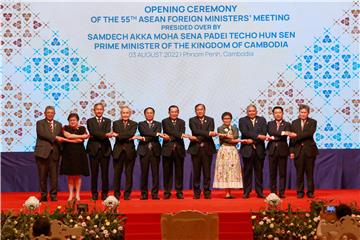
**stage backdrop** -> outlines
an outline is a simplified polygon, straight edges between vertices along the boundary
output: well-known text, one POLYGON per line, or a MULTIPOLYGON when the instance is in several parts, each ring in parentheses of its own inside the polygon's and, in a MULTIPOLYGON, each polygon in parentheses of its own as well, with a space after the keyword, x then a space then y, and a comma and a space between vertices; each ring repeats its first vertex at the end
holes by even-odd
MULTIPOLYGON (((20 173, 18 177, 30 176, 34 172, 35 162, 31 156, 36 138, 35 121, 42 119, 45 106, 53 104, 56 108, 56 119, 66 124, 67 115, 71 112, 79 113, 82 125, 93 115, 91 110, 95 102, 104 102, 106 109, 105 115, 113 120, 119 119, 120 106, 127 105, 132 108, 134 121, 142 121, 144 107, 153 106, 156 110, 156 120, 166 118, 168 106, 174 104, 180 106, 180 117, 186 120, 194 115, 194 105, 200 102, 207 106, 207 114, 215 118, 216 126, 221 125, 221 113, 228 110, 234 114, 234 124, 244 115, 246 106, 251 102, 257 105, 259 114, 271 120, 271 108, 277 104, 285 108, 285 119, 290 121, 297 118, 297 104, 304 103, 311 106, 311 117, 319 121, 315 141, 327 157, 333 171, 344 171, 331 165, 340 160, 342 165, 360 170, 359 68, 360 7, 358 1, 326 2, 303 2, 291 3, 284 1, 266 3, 249 1, 225 2, 218 1, 185 3, 179 1, 107 2, 59 2, 1 3, 1 44, 2 48, 1 125, 2 181, 6 174, 13 174, 11 164, 31 161, 32 167, 20 173)), ((9 191, 19 189, 13 185, 22 184, 21 178, 18 182, 1 181, 3 188, 9 191)), ((359 179, 359 171, 342 173, 353 179, 359 179)), ((334 176, 325 176, 318 181, 326 181, 334 176)), ((340 183, 334 187, 354 187, 340 183)), ((190 164, 186 171, 191 172, 190 164)))

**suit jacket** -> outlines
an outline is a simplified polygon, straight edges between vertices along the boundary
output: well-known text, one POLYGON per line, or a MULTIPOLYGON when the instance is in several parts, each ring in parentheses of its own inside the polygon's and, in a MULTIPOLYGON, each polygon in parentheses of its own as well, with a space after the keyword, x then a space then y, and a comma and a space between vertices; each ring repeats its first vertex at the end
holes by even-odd
POLYGON ((51 132, 49 124, 47 120, 43 119, 36 122, 36 128, 37 136, 34 154, 37 157, 44 158, 48 158, 52 150, 54 155, 55 153, 55 158, 59 158, 60 156, 61 145, 59 142, 55 141, 56 136, 61 136, 62 134, 62 125, 60 122, 53 120, 53 132, 51 132))
POLYGON ((140 156, 145 156, 150 150, 150 144, 155 156, 160 156, 161 154, 161 146, 159 141, 159 137, 155 134, 160 133, 161 133, 162 130, 161 123, 156 121, 153 121, 150 127, 147 121, 143 121, 138 124, 138 128, 140 135, 144 137, 146 141, 140 141, 138 147, 137 151, 140 156))
POLYGON ((314 140, 314 136, 316 129, 317 125, 317 121, 313 119, 309 118, 308 118, 304 126, 304 128, 302 131, 301 127, 301 120, 299 119, 294 120, 291 125, 291 131, 296 133, 298 137, 290 139, 290 152, 295 154, 295 158, 297 158, 301 149, 303 148, 307 157, 315 157, 318 153, 318 149, 315 141, 314 140))
POLYGON ((181 136, 185 133, 185 121, 181 119, 177 118, 175 126, 173 124, 171 119, 169 118, 165 118, 167 119, 162 120, 163 132, 164 133, 170 136, 170 140, 169 141, 165 141, 163 142, 162 151, 162 155, 167 157, 171 155, 174 148, 175 143, 176 145, 176 150, 180 155, 181 157, 185 157, 185 150, 184 141, 181 136))
POLYGON ((241 155, 246 158, 249 158, 251 155, 253 150, 256 151, 257 156, 260 158, 265 158, 265 145, 264 141, 257 139, 258 134, 265 135, 267 134, 267 123, 265 118, 264 117, 256 116, 255 125, 254 127, 249 117, 245 116, 247 117, 240 118, 239 121, 239 127, 241 134, 241 139, 250 139, 254 140, 254 144, 241 144, 240 151, 241 155))
POLYGON ((122 151, 125 151, 127 155, 127 158, 135 158, 136 156, 136 152, 135 147, 134 140, 128 140, 135 135, 137 128, 137 123, 131 120, 128 120, 126 127, 124 125, 122 120, 118 120, 113 122, 113 132, 117 133, 118 135, 116 139, 113 151, 113 158, 115 159, 119 158, 122 151))
POLYGON ((277 124, 275 120, 268 122, 268 133, 269 135, 274 137, 275 139, 268 142, 267 149, 270 156, 274 155, 276 150, 277 151, 279 156, 285 157, 289 155, 289 147, 287 141, 287 136, 282 136, 281 133, 283 131, 291 131, 291 127, 290 123, 283 120, 280 124, 278 131, 277 128, 277 124))
MULTIPOLYGON (((237 139, 239 136, 239 131, 237 127, 232 125, 228 127, 223 124, 219 128, 218 126, 217 132, 220 133, 224 134, 228 134, 229 130, 229 128, 231 128, 232 134, 234 139, 237 139)), ((228 144, 236 146, 237 144, 233 143, 229 143, 231 140, 232 139, 220 138, 220 145, 225 144, 223 143, 230 145, 228 144)))
POLYGON ((96 156, 96 155, 100 149, 101 149, 104 156, 109 157, 111 154, 111 147, 110 140, 104 135, 107 133, 111 132, 111 120, 107 118, 102 117, 102 122, 99 124, 96 117, 94 117, 87 120, 87 126, 90 136, 90 137, 87 143, 87 147, 86 149, 88 153, 92 156, 96 156))
POLYGON ((194 117, 190 118, 189 123, 191 131, 192 131, 192 135, 196 136, 199 140, 199 142, 191 141, 188 150, 190 154, 195 155, 198 153, 202 144, 206 153, 209 155, 216 153, 216 150, 214 142, 212 137, 209 136, 209 132, 214 130, 214 119, 210 117, 206 116, 204 116, 204 121, 202 125, 201 122, 199 118, 198 117, 194 117))

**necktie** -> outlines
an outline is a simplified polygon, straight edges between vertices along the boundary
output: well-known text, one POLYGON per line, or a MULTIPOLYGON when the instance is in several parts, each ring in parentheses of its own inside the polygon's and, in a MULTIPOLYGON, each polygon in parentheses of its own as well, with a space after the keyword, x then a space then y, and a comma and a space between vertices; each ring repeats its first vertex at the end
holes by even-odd
POLYGON ((279 129, 281 122, 277 121, 276 124, 277 122, 277 131, 279 131, 279 129))
POLYGON ((148 122, 148 126, 151 130, 152 126, 152 123, 150 122, 148 122))
POLYGON ((127 121, 124 121, 123 123, 124 127, 125 129, 127 125, 127 121))
POLYGON ((53 132, 53 123, 52 122, 47 122, 49 123, 49 127, 52 134, 53 132))
POLYGON ((301 120, 301 129, 303 132, 305 124, 305 120, 301 120))
POLYGON ((97 121, 98 125, 101 125, 101 118, 97 118, 97 121))
POLYGON ((176 120, 172 120, 172 121, 174 128, 176 124, 176 120))

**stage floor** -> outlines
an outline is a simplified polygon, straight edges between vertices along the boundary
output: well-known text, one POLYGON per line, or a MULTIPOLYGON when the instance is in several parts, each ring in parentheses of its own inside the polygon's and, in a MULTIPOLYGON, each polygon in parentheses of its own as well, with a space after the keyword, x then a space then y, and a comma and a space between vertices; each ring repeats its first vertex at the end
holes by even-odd
MULTIPOLYGON (((242 199, 242 191, 233 191, 234 199, 224 199, 224 191, 217 190, 212 192, 212 199, 208 200, 202 197, 198 200, 193 199, 192 191, 186 190, 184 194, 185 199, 181 200, 176 199, 174 192, 170 200, 163 200, 160 192, 160 200, 140 200, 140 191, 133 191, 130 201, 120 200, 119 212, 127 214, 146 213, 157 213, 176 212, 182 210, 197 210, 207 212, 248 212, 257 211, 266 206, 264 199, 256 198, 256 194, 253 192, 249 199, 242 199)), ((286 198, 281 200, 281 208, 286 209, 290 203, 293 209, 304 210, 309 210, 309 203, 313 200, 333 200, 332 204, 345 203, 355 203, 360 207, 360 190, 316 190, 314 199, 305 198, 301 199, 297 199, 295 190, 290 190, 286 192, 286 198)), ((39 193, 27 192, 3 192, 1 195, 1 211, 12 210, 16 212, 22 207, 25 200, 30 196, 35 196, 39 198, 39 193)), ((53 209, 60 205, 65 206, 68 195, 67 191, 58 193, 58 202, 45 202, 41 204, 41 209, 47 207, 53 209)), ((101 209, 102 207, 102 201, 95 201, 90 200, 91 196, 91 192, 83 192, 81 195, 81 203, 89 203, 89 210, 95 205, 101 209)), ((265 195, 270 192, 264 191, 265 195)))
MULTIPOLYGON (((253 233, 251 219, 251 212, 256 212, 267 206, 263 199, 258 199, 254 192, 249 199, 242 199, 242 191, 238 190, 233 192, 235 199, 224 199, 224 192, 218 190, 212 192, 212 199, 208 200, 202 198, 198 200, 193 199, 192 191, 188 190, 184 192, 185 199, 181 200, 176 199, 174 193, 170 200, 166 200, 162 199, 162 192, 160 200, 140 200, 140 191, 134 191, 129 201, 120 200, 119 212, 126 214, 127 218, 125 229, 126 240, 161 240, 161 214, 166 213, 177 212, 181 210, 198 210, 204 212, 218 213, 219 217, 219 240, 231 240, 236 239, 249 240, 253 239, 253 233)), ((317 190, 315 196, 317 198, 311 199, 307 198, 297 199, 295 190, 286 191, 286 198, 282 200, 280 207, 286 209, 290 203, 293 210, 304 211, 308 210, 312 200, 324 200, 328 201, 332 200, 332 204, 345 203, 355 203, 360 207, 360 190, 317 190)), ((21 209, 24 202, 29 196, 34 196, 39 197, 39 193, 21 192, 1 193, 1 211, 11 210, 16 213, 21 209)), ((41 204, 40 208, 40 212, 47 208, 52 210, 59 206, 65 206, 68 196, 68 192, 59 192, 57 202, 46 202, 41 204)), ((102 201, 94 201, 90 200, 91 192, 83 192, 81 195, 81 203, 85 203, 89 204, 89 211, 95 207, 99 210, 103 209, 102 201)), ((269 194, 269 191, 265 191, 264 194, 269 194)))

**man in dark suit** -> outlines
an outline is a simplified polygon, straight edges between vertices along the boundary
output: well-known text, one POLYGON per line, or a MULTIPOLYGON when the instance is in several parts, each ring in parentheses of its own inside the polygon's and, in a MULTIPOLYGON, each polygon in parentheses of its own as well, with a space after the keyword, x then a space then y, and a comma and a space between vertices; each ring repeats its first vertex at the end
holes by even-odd
POLYGON ((35 156, 38 169, 41 195, 40 201, 47 201, 47 183, 48 175, 50 178, 50 195, 51 201, 57 201, 57 194, 58 174, 59 160, 61 152, 61 144, 59 144, 65 140, 61 135, 62 133, 62 124, 59 122, 54 120, 55 112, 55 108, 52 106, 47 106, 44 113, 45 119, 37 121, 36 126, 36 130, 37 136, 35 150, 34 154, 35 156))
POLYGON ((138 139, 135 135, 137 128, 137 123, 129 119, 131 115, 131 111, 129 107, 125 106, 121 108, 121 119, 113 122, 113 136, 116 137, 116 140, 113 151, 114 182, 114 195, 118 200, 120 197, 120 191, 122 171, 125 165, 125 176, 126 178, 124 196, 124 200, 129 200, 132 189, 133 179, 133 172, 136 156, 136 152, 134 143, 134 139, 138 139))
POLYGON ((87 120, 87 126, 90 136, 87 145, 87 151, 89 155, 91 171, 91 182, 92 200, 98 200, 98 192, 97 188, 98 184, 99 165, 101 170, 102 190, 101 199, 104 200, 107 198, 109 187, 109 165, 111 153, 111 146, 109 138, 112 138, 113 134, 111 131, 111 120, 107 118, 103 117, 104 107, 103 103, 98 103, 94 105, 94 111, 95 117, 91 118, 87 120))
POLYGON ((299 118, 293 121, 291 127, 291 132, 293 132, 293 135, 291 135, 290 148, 290 158, 295 161, 295 165, 297 172, 297 198, 304 198, 304 175, 306 172, 307 184, 308 186, 307 191, 307 195, 310 199, 314 197, 314 178, 313 180, 314 164, 315 160, 318 153, 318 149, 316 144, 314 140, 314 135, 316 131, 317 121, 308 117, 310 110, 309 106, 305 105, 299 105, 299 118))
POLYGON ((196 116, 189 119, 189 123, 192 134, 191 141, 188 150, 192 157, 193 167, 193 183, 194 199, 199 199, 201 192, 200 185, 201 169, 203 174, 203 181, 204 195, 205 199, 210 199, 211 197, 210 185, 211 177, 210 178, 211 170, 211 166, 213 154, 217 152, 212 138, 218 134, 214 130, 214 119, 205 115, 205 104, 198 104, 195 106, 195 110, 196 116))
POLYGON ((267 123, 264 117, 257 116, 257 110, 255 105, 249 105, 247 108, 247 116, 239 119, 239 127, 241 134, 241 139, 247 140, 241 143, 240 153, 241 153, 243 160, 243 169, 244 173, 243 177, 244 187, 244 191, 243 198, 249 198, 252 189, 253 169, 255 173, 255 189, 258 198, 265 198, 263 191, 263 168, 265 156, 265 146, 264 141, 266 140, 267 128, 267 123))
POLYGON ((171 197, 171 193, 173 182, 173 178, 174 166, 175 168, 175 183, 176 197, 179 199, 183 199, 183 183, 184 165, 185 149, 184 142, 183 138, 188 137, 185 133, 185 123, 183 119, 178 118, 179 112, 179 107, 173 105, 168 108, 169 113, 169 117, 163 120, 162 119, 162 123, 163 131, 165 135, 162 149, 163 163, 164 185, 164 199, 168 199, 171 197))
POLYGON ((146 120, 139 123, 138 128, 140 134, 142 138, 139 143, 137 151, 140 157, 141 169, 141 200, 145 200, 148 199, 148 184, 149 168, 151 164, 152 180, 152 189, 151 193, 152 199, 157 200, 159 199, 158 195, 159 187, 159 168, 161 152, 161 146, 158 138, 162 136, 161 129, 162 131, 161 122, 154 121, 154 117, 155 111, 152 107, 147 107, 144 111, 144 113, 146 120))
POLYGON ((288 134, 291 129, 290 123, 283 120, 283 107, 277 106, 272 109, 274 120, 269 122, 268 123, 268 131, 269 137, 266 139, 269 141, 267 147, 269 158, 270 180, 270 192, 277 194, 277 172, 279 168, 279 198, 285 198, 286 178, 287 161, 289 154, 289 147, 287 141, 288 134))

